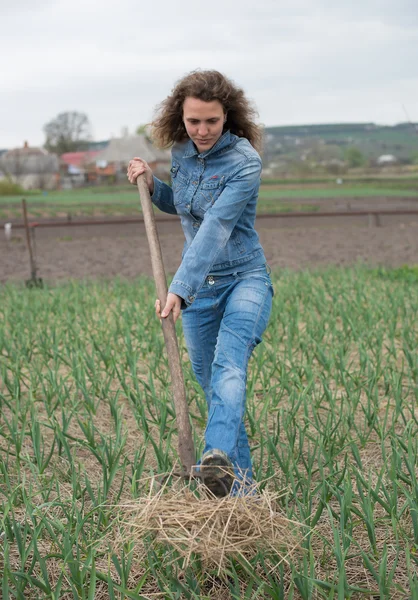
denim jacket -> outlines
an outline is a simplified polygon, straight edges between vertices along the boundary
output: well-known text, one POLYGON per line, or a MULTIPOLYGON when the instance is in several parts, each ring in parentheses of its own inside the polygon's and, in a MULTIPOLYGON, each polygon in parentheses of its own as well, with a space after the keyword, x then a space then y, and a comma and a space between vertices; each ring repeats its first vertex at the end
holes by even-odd
POLYGON ((226 131, 213 147, 200 154, 191 140, 175 144, 172 149, 171 187, 154 176, 154 192, 151 200, 160 210, 172 214, 179 214, 185 238, 181 263, 168 290, 184 299, 183 308, 193 302, 208 275, 223 275, 254 268, 266 264, 265 256, 254 227, 261 170, 261 157, 247 140, 226 131))

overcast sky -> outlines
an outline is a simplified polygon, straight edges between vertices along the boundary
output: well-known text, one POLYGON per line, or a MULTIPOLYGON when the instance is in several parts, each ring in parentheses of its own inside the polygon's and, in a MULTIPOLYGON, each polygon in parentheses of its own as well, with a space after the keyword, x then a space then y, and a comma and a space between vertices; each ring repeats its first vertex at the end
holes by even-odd
POLYGON ((120 135, 123 126, 131 132, 139 125, 151 120, 155 106, 169 94, 176 80, 189 71, 198 68, 215 68, 225 73, 243 88, 257 106, 261 122, 267 125, 368 121, 391 124, 409 120, 418 122, 418 0, 220 0, 158 0, 0 0, 0 52, 2 59, 0 83, 0 148, 18 147, 27 139, 30 145, 44 144, 43 125, 61 112, 73 110, 86 113, 91 121, 93 137, 97 141, 120 135))

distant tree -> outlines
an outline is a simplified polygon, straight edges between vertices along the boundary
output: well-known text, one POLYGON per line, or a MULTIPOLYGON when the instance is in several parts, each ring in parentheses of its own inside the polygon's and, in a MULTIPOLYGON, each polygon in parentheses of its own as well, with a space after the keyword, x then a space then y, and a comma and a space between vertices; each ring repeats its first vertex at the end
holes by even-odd
POLYGON ((145 135, 146 137, 150 137, 150 124, 146 123, 148 124, 142 124, 138 126, 135 132, 138 135, 145 135))
POLYGON ((345 174, 346 172, 346 167, 343 165, 337 162, 335 163, 330 163, 325 166, 325 168, 326 172, 330 174, 335 176, 345 174))
POLYGON ((344 157, 347 162, 349 167, 354 168, 363 166, 365 163, 365 158, 359 149, 355 147, 350 147, 345 150, 344 157))
POLYGON ((328 162, 334 159, 341 158, 341 151, 340 147, 334 144, 315 144, 309 151, 309 160, 316 163, 323 162, 328 162))
POLYGON ((52 120, 43 127, 46 138, 44 146, 49 152, 53 152, 60 155, 66 152, 78 151, 86 149, 91 138, 91 126, 88 118, 86 114, 73 111, 71 112, 64 112, 59 114, 52 120))
POLYGON ((314 174, 314 170, 311 165, 304 161, 294 160, 289 165, 289 171, 293 177, 294 176, 302 178, 311 176, 314 174))

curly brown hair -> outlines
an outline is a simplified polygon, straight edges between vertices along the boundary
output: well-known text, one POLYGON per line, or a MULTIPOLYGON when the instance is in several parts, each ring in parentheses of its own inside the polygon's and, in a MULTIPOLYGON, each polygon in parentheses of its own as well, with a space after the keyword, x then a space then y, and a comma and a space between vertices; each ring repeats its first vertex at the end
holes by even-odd
POLYGON ((173 143, 183 141, 188 138, 183 119, 183 104, 187 96, 208 102, 218 100, 222 105, 227 118, 224 127, 224 131, 229 130, 239 137, 245 137, 255 149, 261 150, 262 131, 260 126, 255 123, 256 111, 244 94, 243 90, 238 87, 228 78, 216 70, 194 70, 177 82, 170 95, 157 107, 156 116, 152 123, 152 137, 158 147, 165 148, 170 147, 173 143))

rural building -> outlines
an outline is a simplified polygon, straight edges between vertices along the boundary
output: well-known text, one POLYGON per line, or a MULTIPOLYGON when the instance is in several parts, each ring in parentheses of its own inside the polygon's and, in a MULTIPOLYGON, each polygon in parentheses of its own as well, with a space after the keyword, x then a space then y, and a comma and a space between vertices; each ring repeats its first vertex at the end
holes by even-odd
POLYGON ((65 153, 60 156, 60 161, 62 165, 72 166, 81 170, 85 169, 86 166, 94 161, 96 157, 99 153, 99 151, 92 151, 88 151, 70 152, 65 153))
POLYGON ((389 165, 397 163, 397 159, 394 155, 386 154, 378 157, 377 162, 378 165, 389 165))
POLYGON ((51 154, 42 148, 34 147, 30 147, 26 141, 23 147, 10 150, 4 153, 0 159, 0 170, 7 176, 27 190, 32 189, 56 189, 59 181, 59 159, 55 154, 51 154))
POLYGON ((100 150, 90 150, 88 151, 68 152, 61 155, 60 158, 60 184, 62 189, 70 189, 82 186, 89 182, 89 171, 95 171, 95 159, 100 150))
POLYGON ((143 134, 138 135, 128 136, 120 138, 115 138, 111 139, 107 147, 96 155, 95 160, 98 176, 104 180, 111 175, 118 180, 126 181, 126 172, 128 163, 133 157, 138 156, 144 159, 150 166, 156 176, 165 179, 169 178, 169 172, 171 165, 171 153, 167 150, 160 150, 154 146, 150 140, 143 134))

